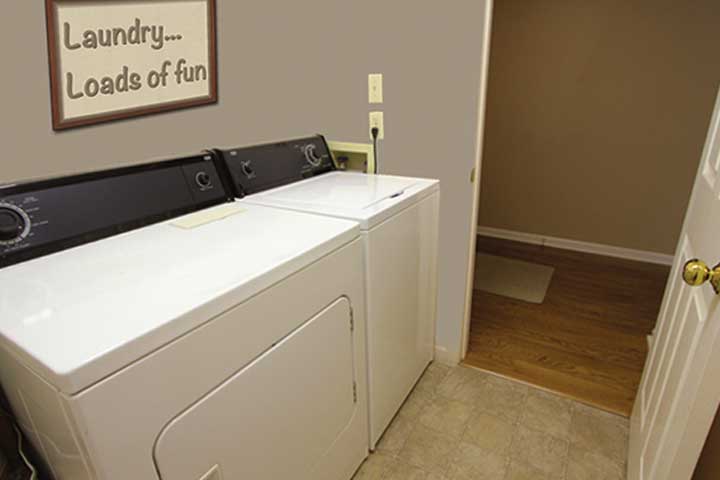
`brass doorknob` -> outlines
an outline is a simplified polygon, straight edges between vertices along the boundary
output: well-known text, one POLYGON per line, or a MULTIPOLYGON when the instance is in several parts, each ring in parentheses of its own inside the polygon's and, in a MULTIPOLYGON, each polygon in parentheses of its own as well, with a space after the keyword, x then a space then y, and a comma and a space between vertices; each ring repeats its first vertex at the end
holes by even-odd
POLYGON ((711 269, 702 261, 698 259, 692 259, 685 263, 683 270, 683 279, 689 286, 699 286, 709 281, 713 288, 716 294, 720 294, 720 263, 711 269))

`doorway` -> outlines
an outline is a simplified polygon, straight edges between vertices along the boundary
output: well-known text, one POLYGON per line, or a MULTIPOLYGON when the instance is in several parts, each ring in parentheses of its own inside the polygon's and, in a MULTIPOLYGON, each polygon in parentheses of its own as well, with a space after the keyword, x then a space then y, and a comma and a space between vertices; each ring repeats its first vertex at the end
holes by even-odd
POLYGON ((692 60, 712 57, 720 4, 706 0, 692 8, 672 2, 632 2, 497 2, 494 8, 478 223, 480 232, 491 230, 507 233, 500 238, 478 236, 476 252, 548 266, 555 270, 542 303, 534 304, 473 288, 465 362, 491 372, 557 392, 614 413, 629 417, 648 350, 648 337, 654 327, 705 138, 720 75, 720 63, 692 60), (563 239, 581 252, 541 245, 548 236, 563 239), (633 261, 614 256, 617 250, 638 253, 633 261))

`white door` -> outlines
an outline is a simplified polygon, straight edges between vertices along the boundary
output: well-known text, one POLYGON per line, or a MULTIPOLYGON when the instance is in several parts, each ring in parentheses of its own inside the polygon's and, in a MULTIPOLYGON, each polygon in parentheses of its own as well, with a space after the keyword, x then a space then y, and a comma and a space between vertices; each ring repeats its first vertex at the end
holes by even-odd
MULTIPOLYGON (((720 298, 708 282, 692 287, 682 279, 687 261, 698 258, 706 262, 712 267, 720 261, 720 98, 719 94, 705 147, 656 328, 654 340, 646 365, 631 420, 628 478, 632 480, 681 480, 690 479, 720 400, 720 298)), ((688 275, 690 282, 694 275, 688 275)))

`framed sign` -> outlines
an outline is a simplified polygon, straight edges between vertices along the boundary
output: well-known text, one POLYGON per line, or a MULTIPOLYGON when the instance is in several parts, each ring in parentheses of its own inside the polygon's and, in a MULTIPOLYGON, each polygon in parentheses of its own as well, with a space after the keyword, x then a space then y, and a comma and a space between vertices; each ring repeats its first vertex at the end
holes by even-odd
POLYGON ((53 128, 57 130, 217 102, 216 21, 215 0, 46 0, 46 8, 53 128))

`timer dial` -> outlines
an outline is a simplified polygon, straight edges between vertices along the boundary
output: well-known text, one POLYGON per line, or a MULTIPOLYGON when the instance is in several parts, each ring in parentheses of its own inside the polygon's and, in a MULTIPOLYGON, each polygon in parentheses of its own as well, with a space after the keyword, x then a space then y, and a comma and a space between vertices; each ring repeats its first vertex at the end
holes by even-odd
POLYGON ((302 150, 306 159, 307 163, 314 167, 318 167, 322 164, 323 156, 318 156, 316 152, 316 146, 313 144, 309 144, 302 147, 302 150))
POLYGON ((196 175, 195 179, 198 186, 203 190, 207 189, 212 188, 212 179, 209 174, 204 171, 199 171, 196 175))
POLYGON ((30 222, 26 213, 22 210, 14 205, 4 203, 0 203, 0 245, 12 245, 24 239, 28 234, 30 226, 30 222))
POLYGON ((253 179, 256 175, 254 170, 251 164, 251 161, 247 160, 249 161, 243 161, 241 164, 241 169, 242 171, 248 179, 253 179))

